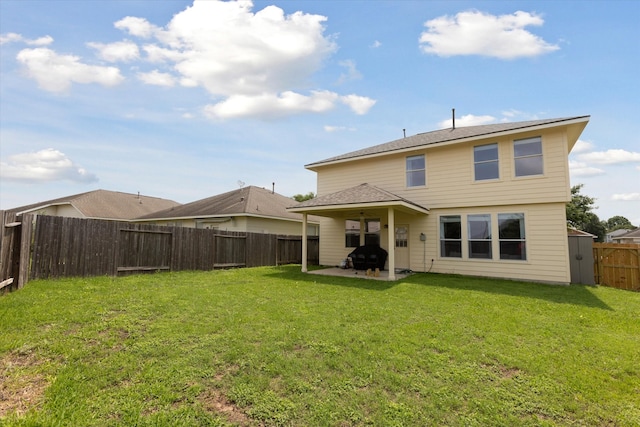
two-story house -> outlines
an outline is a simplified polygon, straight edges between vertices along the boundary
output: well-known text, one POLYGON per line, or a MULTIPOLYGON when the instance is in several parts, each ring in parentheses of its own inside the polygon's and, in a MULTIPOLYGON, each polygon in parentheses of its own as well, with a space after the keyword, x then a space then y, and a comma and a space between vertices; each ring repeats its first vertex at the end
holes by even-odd
POLYGON ((312 163, 304 167, 317 173, 317 197, 292 207, 291 212, 303 213, 303 225, 308 214, 321 216, 320 239, 320 265, 338 265, 355 247, 366 244, 378 244, 388 251, 387 267, 391 281, 399 269, 563 283, 570 283, 570 272, 565 207, 570 198, 568 155, 589 121, 589 116, 572 117, 444 129, 415 135, 312 163))

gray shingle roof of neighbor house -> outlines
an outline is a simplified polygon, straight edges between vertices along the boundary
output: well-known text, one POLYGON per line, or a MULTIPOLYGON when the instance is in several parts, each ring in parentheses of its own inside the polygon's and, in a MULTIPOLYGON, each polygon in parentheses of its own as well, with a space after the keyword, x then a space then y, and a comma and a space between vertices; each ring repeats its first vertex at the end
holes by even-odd
POLYGON ((88 218, 129 220, 153 212, 177 206, 180 204, 171 200, 137 194, 125 193, 100 189, 49 200, 8 210, 17 214, 28 212, 34 212, 51 206, 70 205, 74 207, 83 215, 88 218))
POLYGON ((309 208, 322 207, 358 205, 377 204, 375 205, 394 204, 402 204, 419 211, 428 212, 428 209, 406 199, 387 191, 366 183, 364 183, 357 186, 333 193, 317 197, 300 203, 290 208, 290 210, 303 209, 308 211, 309 208))
POLYGON ((245 215, 267 217, 301 221, 302 215, 287 211, 287 207, 295 204, 295 200, 266 189, 254 186, 248 186, 242 188, 157 212, 137 218, 138 220, 181 219, 245 215))
POLYGON ((615 239, 631 239, 640 238, 640 228, 636 228, 638 229, 632 230, 624 234, 616 236, 615 239))
POLYGON ((396 151, 404 151, 432 145, 462 142, 466 140, 475 139, 501 134, 527 131, 563 125, 583 123, 583 128, 591 117, 587 115, 562 118, 502 123, 474 126, 449 128, 429 132, 421 133, 389 142, 354 151, 305 165, 305 167, 312 170, 318 166, 384 154, 396 151))

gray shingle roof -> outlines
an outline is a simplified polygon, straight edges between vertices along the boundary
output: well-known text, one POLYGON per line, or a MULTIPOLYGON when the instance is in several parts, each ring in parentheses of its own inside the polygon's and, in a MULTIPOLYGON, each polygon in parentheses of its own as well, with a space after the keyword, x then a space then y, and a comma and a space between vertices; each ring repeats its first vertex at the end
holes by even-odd
POLYGON ((616 239, 631 239, 640 238, 640 228, 638 228, 618 236, 614 238, 616 239))
POLYGON ((175 207, 138 218, 144 219, 195 218, 246 215, 251 215, 289 219, 299 221, 303 218, 298 214, 287 211, 287 207, 295 204, 295 200, 263 188, 249 186, 175 207))
POLYGON ((12 209, 10 211, 16 213, 34 211, 53 205, 58 205, 69 204, 73 206, 86 217, 91 218, 117 219, 128 220, 143 215, 173 207, 180 204, 171 200, 135 194, 111 191, 99 189, 91 191, 49 200, 12 209))
POLYGON ((317 197, 300 203, 291 207, 296 209, 301 208, 306 208, 350 205, 373 204, 377 204, 395 202, 407 204, 423 210, 428 210, 428 209, 397 195, 364 182, 363 184, 333 193, 317 197))
POLYGON ((578 116, 574 117, 559 118, 517 122, 501 123, 475 126, 450 128, 427 132, 358 150, 347 153, 316 162, 308 164, 304 167, 311 168, 327 163, 347 160, 390 152, 427 146, 437 144, 454 142, 457 140, 464 140, 470 138, 479 138, 502 132, 522 131, 539 126, 558 124, 575 120, 589 118, 589 116, 578 116))

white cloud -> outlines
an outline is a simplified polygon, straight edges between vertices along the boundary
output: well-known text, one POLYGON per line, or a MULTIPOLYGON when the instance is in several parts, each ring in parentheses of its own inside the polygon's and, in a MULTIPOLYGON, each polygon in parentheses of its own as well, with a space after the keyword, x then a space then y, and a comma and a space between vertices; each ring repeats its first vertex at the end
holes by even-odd
MULTIPOLYGON (((318 88, 313 92, 313 75, 323 67, 327 58, 338 50, 333 36, 324 35, 326 16, 298 12, 287 14, 278 6, 269 6, 253 13, 253 1, 227 1, 194 0, 192 5, 174 15, 166 25, 158 26, 141 17, 128 16, 115 22, 114 26, 132 37, 144 39, 143 46, 127 40, 110 43, 87 43, 105 62, 137 61, 131 69, 143 84, 170 87, 178 85, 190 88, 202 87, 216 100, 214 104, 205 107, 206 116, 218 118, 248 117, 253 116, 270 118, 302 113, 321 113, 334 108, 341 102, 357 114, 366 114, 376 101, 367 97, 354 94, 343 95, 318 88), (144 69, 139 62, 155 63, 155 69, 144 69)), ((117 85, 125 79, 118 68, 87 64, 78 56, 58 54, 51 49, 22 49, 17 58, 26 68, 28 76, 36 80, 41 88, 54 92, 64 92, 74 83, 97 83, 107 86, 117 85)), ((362 78, 353 61, 344 61, 339 64, 347 71, 339 78, 343 81, 362 78)), ((22 40, 20 35, 5 35, 5 40, 22 40)))
MULTIPOLYGON (((128 17, 116 22, 116 27, 133 35, 150 40, 142 48, 146 55, 145 60, 169 67, 179 74, 176 78, 183 87, 203 87, 209 94, 222 100, 204 108, 208 117, 221 119, 256 116, 270 118, 308 112, 319 113, 335 108, 337 101, 346 104, 357 114, 365 114, 376 101, 366 97, 355 95, 341 95, 319 89, 306 96, 301 91, 309 90, 311 76, 322 67, 325 59, 336 51, 337 47, 332 37, 324 35, 325 16, 296 12, 286 16, 280 7, 268 6, 254 13, 252 1, 225 2, 195 0, 192 5, 174 16, 165 27, 157 27, 142 18, 128 17)), ((362 78, 353 61, 344 61, 339 64, 347 69, 340 81, 362 78)))
POLYGON ((184 53, 179 51, 160 47, 156 45, 151 44, 147 44, 142 47, 147 56, 146 59, 153 63, 178 62, 184 60, 189 57, 188 53, 184 53))
POLYGON ((421 34, 419 41, 421 50, 426 53, 446 57, 460 55, 479 55, 507 59, 537 56, 560 49, 557 45, 549 44, 539 37, 524 29, 528 26, 540 26, 545 22, 539 15, 521 11, 508 15, 497 16, 473 10, 458 13, 454 16, 443 16, 430 20, 425 23, 427 30, 421 34))
POLYGON ((3 44, 14 42, 19 42, 23 40, 22 36, 20 34, 14 33, 8 33, 4 34, 0 34, 0 45, 3 44))
POLYGON ((369 46, 372 48, 378 48, 383 44, 380 41, 376 40, 369 46))
POLYGON ((518 110, 514 109, 505 110, 500 113, 504 116, 500 121, 503 122, 519 121, 538 120, 540 119, 541 115, 540 113, 531 113, 518 110))
POLYGON ((578 159, 582 161, 595 163, 596 164, 602 164, 607 165, 640 162, 640 152, 631 152, 621 149, 610 149, 606 151, 596 151, 587 153, 579 154, 578 159))
POLYGON ((175 86, 176 82, 175 77, 168 73, 164 73, 157 70, 152 71, 147 73, 138 73, 137 76, 138 79, 146 84, 159 86, 170 87, 175 86))
POLYGON ((207 117, 218 119, 225 119, 258 116, 266 118, 275 118, 298 113, 309 112, 319 113, 328 111, 334 108, 338 95, 328 91, 313 91, 309 97, 290 91, 279 94, 266 93, 254 96, 246 95, 234 95, 216 104, 206 106, 204 112, 207 117))
POLYGON ((341 75, 338 80, 338 84, 344 83, 348 81, 362 79, 362 74, 357 70, 355 62, 351 60, 339 61, 339 65, 345 68, 346 72, 341 75))
POLYGON ((97 50, 100 58, 110 62, 116 62, 121 61, 126 62, 138 59, 139 57, 139 51, 138 47, 135 43, 128 41, 122 41, 106 44, 93 42, 87 43, 88 46, 97 50))
POLYGON ((569 167, 571 176, 578 177, 584 177, 601 175, 606 174, 604 170, 598 168, 592 167, 585 163, 573 160, 569 160, 569 167))
POLYGON ((167 30, 160 38, 171 50, 189 54, 175 63, 175 69, 184 76, 199 83, 214 95, 257 95, 264 92, 276 93, 307 85, 307 77, 320 68, 324 59, 337 48, 330 39, 323 37, 323 22, 327 19, 323 16, 295 13, 285 17, 281 8, 269 6, 253 15, 250 2, 223 2, 195 1, 193 6, 176 15, 168 25, 167 30))
POLYGON ((60 55, 48 48, 36 48, 34 49, 22 49, 17 56, 18 61, 25 66, 28 76, 36 80, 38 84, 42 89, 52 92, 63 92, 69 89, 72 83, 98 83, 105 86, 113 86, 121 83, 124 79, 118 68, 84 64, 74 55, 60 55))
POLYGON ((345 131, 353 131, 356 129, 354 128, 343 126, 336 126, 326 125, 322 128, 324 128, 325 132, 332 133, 332 132, 345 131))
POLYGON ((517 117, 523 115, 524 113, 518 110, 512 109, 510 110, 508 110, 502 111, 503 116, 508 119, 512 119, 517 117))
POLYGON ((145 38, 151 37, 152 35, 160 30, 157 26, 150 24, 146 19, 142 18, 128 16, 114 23, 114 27, 121 30, 125 31, 134 36, 145 38))
POLYGON ((50 148, 34 152, 17 154, 9 157, 9 162, 0 162, 0 176, 4 179, 13 181, 30 182, 41 182, 65 180, 85 183, 97 181, 97 177, 84 169, 76 165, 63 153, 57 150, 50 148))
POLYGON ((579 139, 575 144, 572 150, 571 151, 572 154, 576 154, 585 153, 591 151, 594 147, 593 143, 585 141, 579 139))
POLYGON ((22 35, 15 33, 8 33, 0 36, 0 45, 13 42, 22 42, 28 45, 37 46, 43 46, 51 44, 55 40, 49 35, 41 37, 37 39, 25 39, 22 35))
POLYGON ((622 194, 613 194, 611 198, 612 200, 625 201, 640 201, 640 193, 624 193, 622 194))
MULTIPOLYGON (((469 114, 455 119, 456 127, 463 127, 481 125, 492 123, 496 121, 495 117, 489 115, 477 116, 469 114)), ((439 128, 444 129, 452 127, 452 119, 448 119, 442 121, 438 124, 439 128)))
POLYGON ((370 98, 356 95, 351 93, 350 95, 342 96, 340 98, 341 102, 350 107, 352 111, 359 115, 364 115, 375 105, 376 101, 370 98))

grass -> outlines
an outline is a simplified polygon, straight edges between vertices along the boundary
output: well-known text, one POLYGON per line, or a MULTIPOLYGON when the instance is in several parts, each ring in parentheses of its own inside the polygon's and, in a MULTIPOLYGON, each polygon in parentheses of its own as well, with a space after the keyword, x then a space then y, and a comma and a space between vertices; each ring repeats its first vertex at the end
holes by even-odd
POLYGON ((297 266, 207 272, 184 272, 111 278, 107 277, 30 282, 23 290, 0 297, 0 424, 15 426, 222 426, 226 425, 357 426, 449 425, 454 426, 519 425, 640 425, 640 294, 601 287, 568 287, 420 273, 398 282, 304 275, 297 266))

